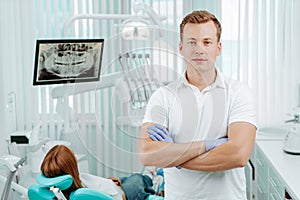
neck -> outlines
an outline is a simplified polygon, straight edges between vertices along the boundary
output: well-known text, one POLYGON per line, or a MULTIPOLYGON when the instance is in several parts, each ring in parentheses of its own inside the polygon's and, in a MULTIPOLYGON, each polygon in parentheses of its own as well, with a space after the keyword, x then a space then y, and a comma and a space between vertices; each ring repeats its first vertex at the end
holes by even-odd
POLYGON ((187 68, 186 77, 188 82, 196 87, 201 91, 205 88, 210 85, 215 81, 216 77, 216 69, 214 68, 211 69, 203 72, 204 71, 189 70, 187 68))

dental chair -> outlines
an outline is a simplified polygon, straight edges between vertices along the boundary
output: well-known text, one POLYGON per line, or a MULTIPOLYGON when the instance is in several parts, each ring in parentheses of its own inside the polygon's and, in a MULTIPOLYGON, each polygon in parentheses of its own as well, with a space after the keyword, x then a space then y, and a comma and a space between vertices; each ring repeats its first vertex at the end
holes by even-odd
MULTIPOLYGON (((48 178, 41 174, 39 174, 36 178, 37 184, 31 185, 28 190, 28 196, 30 200, 47 200, 54 199, 63 200, 67 200, 63 194, 62 191, 67 189, 72 185, 73 181, 71 175, 65 175, 52 178, 48 178)), ((80 188, 70 194, 70 200, 112 200, 114 199, 110 196, 99 191, 87 188, 80 188)))

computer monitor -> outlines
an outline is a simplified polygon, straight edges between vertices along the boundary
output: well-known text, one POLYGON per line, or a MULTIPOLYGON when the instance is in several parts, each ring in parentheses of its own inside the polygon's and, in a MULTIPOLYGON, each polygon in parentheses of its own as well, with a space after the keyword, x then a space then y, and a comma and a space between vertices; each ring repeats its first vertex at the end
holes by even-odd
POLYGON ((34 70, 33 85, 35 86, 39 85, 43 85, 67 83, 77 83, 84 82, 99 81, 100 77, 101 64, 103 52, 104 39, 57 39, 53 40, 36 40, 36 49, 34 70))

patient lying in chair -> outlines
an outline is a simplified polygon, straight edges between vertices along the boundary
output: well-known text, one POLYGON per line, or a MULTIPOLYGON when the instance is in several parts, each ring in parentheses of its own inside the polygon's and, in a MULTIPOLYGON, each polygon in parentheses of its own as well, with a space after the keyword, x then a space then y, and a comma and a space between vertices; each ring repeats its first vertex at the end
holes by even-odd
POLYGON ((68 174, 72 176, 73 182, 71 186, 67 189, 61 191, 68 200, 72 192, 80 188, 84 188, 85 187, 101 191, 109 195, 114 199, 121 200, 132 200, 155 199, 164 199, 161 197, 154 197, 155 192, 152 187, 153 185, 152 180, 149 176, 140 174, 133 174, 130 176, 119 179, 114 177, 107 179, 89 174, 79 174, 77 160, 73 152, 67 147, 63 145, 57 145, 50 149, 46 155, 41 166, 41 172, 45 177, 52 178, 68 174))

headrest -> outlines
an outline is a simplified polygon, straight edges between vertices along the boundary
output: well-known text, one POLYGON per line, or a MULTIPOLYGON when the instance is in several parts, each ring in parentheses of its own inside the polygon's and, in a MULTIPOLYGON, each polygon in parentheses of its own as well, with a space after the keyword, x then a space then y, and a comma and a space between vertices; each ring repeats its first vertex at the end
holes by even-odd
POLYGON ((45 177, 43 174, 38 174, 36 178, 37 183, 46 187, 49 187, 54 186, 60 189, 60 190, 64 190, 69 188, 72 185, 73 181, 72 176, 68 174, 52 178, 45 177))
POLYGON ((46 200, 53 199, 55 198, 55 194, 48 189, 50 188, 42 187, 40 186, 42 185, 33 184, 35 185, 31 185, 28 189, 28 196, 30 200, 46 200))

